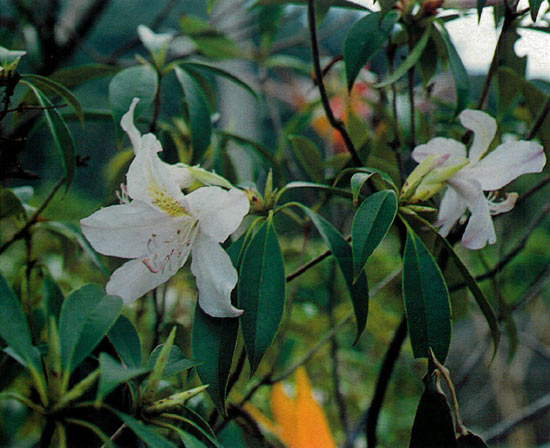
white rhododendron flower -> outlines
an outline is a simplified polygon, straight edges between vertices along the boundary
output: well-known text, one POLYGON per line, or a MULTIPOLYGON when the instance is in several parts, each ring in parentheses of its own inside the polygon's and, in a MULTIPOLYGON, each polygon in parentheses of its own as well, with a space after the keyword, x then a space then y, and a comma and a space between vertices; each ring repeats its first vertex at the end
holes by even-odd
POLYGON ((126 192, 129 199, 124 203, 103 208, 81 221, 83 234, 97 251, 105 255, 131 259, 113 273, 106 287, 107 293, 122 297, 125 303, 132 302, 169 279, 183 266, 190 253, 192 257, 191 270, 196 279, 199 292, 199 304, 206 313, 216 317, 235 317, 243 312, 231 306, 230 295, 237 282, 237 273, 228 255, 220 245, 236 230, 249 209, 249 202, 244 192, 235 188, 225 189, 215 186, 201 187, 186 195, 180 190, 197 179, 210 183, 231 187, 230 183, 219 176, 196 167, 189 167, 183 164, 169 165, 157 157, 162 148, 156 137, 151 132, 142 136, 134 124, 133 113, 138 100, 134 99, 129 111, 122 117, 121 126, 128 133, 136 155, 128 170, 126 192))
POLYGON ((444 181, 449 185, 440 204, 437 224, 441 235, 447 236, 455 223, 469 210, 471 215, 462 238, 462 245, 470 249, 481 249, 487 244, 494 244, 497 240, 491 216, 511 210, 517 198, 517 193, 506 194, 506 199, 500 202, 490 200, 494 195, 485 196, 484 191, 494 191, 500 189, 523 174, 541 172, 546 162, 546 158, 541 145, 530 141, 518 141, 505 143, 486 154, 496 133, 496 121, 486 113, 475 110, 464 110, 459 117, 462 125, 473 132, 474 138, 467 157, 465 145, 455 140, 437 137, 422 145, 417 146, 412 153, 413 160, 420 163, 430 156, 445 156, 443 167, 457 167, 459 170, 449 170, 454 173, 444 181))

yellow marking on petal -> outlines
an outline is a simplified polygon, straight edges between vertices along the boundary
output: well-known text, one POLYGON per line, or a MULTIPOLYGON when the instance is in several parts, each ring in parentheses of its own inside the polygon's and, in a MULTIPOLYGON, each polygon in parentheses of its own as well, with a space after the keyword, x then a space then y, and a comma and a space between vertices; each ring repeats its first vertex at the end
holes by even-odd
POLYGON ((167 214, 174 217, 185 215, 190 215, 190 213, 174 198, 168 194, 165 188, 156 188, 151 185, 148 189, 152 204, 167 214))

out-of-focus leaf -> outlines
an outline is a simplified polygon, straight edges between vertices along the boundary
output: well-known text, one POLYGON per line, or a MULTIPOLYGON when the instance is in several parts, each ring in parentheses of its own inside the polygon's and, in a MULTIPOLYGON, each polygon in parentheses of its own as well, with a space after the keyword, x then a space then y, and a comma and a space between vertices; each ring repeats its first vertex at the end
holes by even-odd
POLYGON ((32 83, 28 81, 20 81, 29 87, 36 97, 39 104, 44 108, 42 111, 49 131, 54 141, 55 146, 61 157, 67 188, 68 189, 74 176, 76 168, 76 155, 75 144, 72 136, 64 119, 57 110, 51 101, 32 83))
POLYGON ((191 141, 193 149, 193 154, 192 159, 194 163, 201 161, 210 144, 211 138, 211 126, 209 105, 204 92, 196 80, 186 71, 176 66, 174 70, 184 92, 189 118, 189 122, 191 134, 191 141))
POLYGON ((222 77, 232 82, 242 88, 249 93, 256 99, 259 99, 256 93, 247 83, 231 73, 221 68, 206 64, 195 62, 185 62, 178 65, 182 68, 190 67, 192 69, 196 69, 222 77))
POLYGON ((169 441, 158 433, 153 429, 147 426, 140 421, 129 415, 123 413, 111 408, 112 412, 115 413, 126 426, 131 429, 138 438, 151 448, 176 448, 176 445, 169 441))
POLYGON ((84 121, 84 117, 81 104, 71 91, 61 84, 47 77, 34 74, 26 74, 22 75, 23 79, 29 80, 45 94, 52 95, 56 95, 62 98, 73 110, 83 125, 84 121))
POLYGON ((374 85, 375 88, 385 87, 394 83, 407 73, 419 60, 428 42, 432 28, 431 26, 428 26, 420 38, 401 65, 385 80, 374 85))
POLYGON ((67 373, 71 372, 90 354, 117 319, 122 308, 122 300, 118 297, 106 295, 102 287, 96 284, 88 284, 70 294, 65 300, 62 307, 59 320, 59 327, 61 346, 62 365, 67 373))
POLYGON ((368 259, 384 238, 391 226, 397 213, 397 199, 394 190, 385 190, 373 194, 365 199, 355 214, 352 225, 352 242, 354 274, 354 283, 358 279, 366 264, 368 259))
POLYGON ((323 184, 311 182, 299 181, 295 181, 287 184, 279 191, 279 198, 285 192, 289 190, 301 188, 307 188, 316 189, 347 198, 351 198, 352 194, 347 190, 330 186, 330 185, 323 184))
POLYGON ((252 238, 245 250, 239 272, 238 291, 238 306, 245 311, 241 317, 241 328, 250 365, 251 372, 254 373, 266 351, 270 346, 279 327, 284 308, 286 283, 283 258, 271 214, 252 238))
POLYGON ((470 80, 467 72, 453 44, 447 31, 442 23, 435 21, 434 24, 437 31, 444 43, 447 53, 449 61, 449 67, 454 79, 457 99, 457 102, 455 110, 455 116, 468 106, 470 99, 470 80))
POLYGON ((338 266, 342 273, 348 290, 350 294, 353 306, 356 322, 356 332, 355 343, 359 338, 365 327, 368 314, 369 291, 366 274, 362 273, 354 283, 353 279, 353 256, 352 249, 340 232, 326 219, 309 208, 299 203, 292 203, 302 209, 315 226, 334 257, 338 266))
MULTIPOLYGON (((177 345, 173 345, 168 355, 162 374, 162 378, 166 378, 199 365, 200 361, 191 360, 187 359, 181 349, 177 345)), ((153 368, 165 344, 161 344, 154 349, 150 356, 148 363, 149 367, 153 368)))
POLYGON ((57 322, 58 321, 61 309, 64 299, 63 293, 50 274, 46 274, 43 281, 42 287, 42 291, 43 299, 46 310, 48 316, 53 316, 57 322))
POLYGON ((411 438, 409 448, 453 448, 457 446, 452 416, 446 397, 435 388, 435 379, 429 380, 421 397, 416 413, 411 434, 411 438))
POLYGON ((70 89, 92 80, 106 77, 113 76, 120 71, 120 68, 115 66, 102 64, 85 64, 83 65, 63 68, 51 74, 49 78, 57 82, 70 89))
POLYGON ((150 369, 147 367, 125 367, 106 353, 101 353, 99 356, 100 369, 101 373, 96 398, 99 403, 116 388, 122 384, 136 377, 147 373, 150 369))
POLYGON ((476 5, 477 12, 478 16, 478 24, 479 24, 481 17, 482 12, 487 0, 477 0, 476 5))
MULTIPOLYGON (((536 22, 539 10, 544 0, 529 0, 530 14, 533 21, 534 22, 536 22)), ((480 0, 479 0, 477 1, 482 1, 480 0)))
POLYGON ((26 215, 24 207, 19 198, 10 190, 5 188, 0 188, 0 219, 11 217, 24 218, 26 215))
POLYGON ((340 180, 347 175, 356 173, 377 174, 392 188, 393 188, 397 193, 398 189, 395 183, 389 174, 379 169, 371 167, 361 167, 357 168, 348 168, 340 171, 334 180, 332 185, 337 185, 340 180))
POLYGON ((294 152, 294 154, 300 166, 313 182, 321 182, 324 178, 324 172, 321 152, 313 142, 307 138, 302 136, 289 136, 288 138, 292 145, 294 152))
POLYGON ((108 337, 118 354, 123 363, 130 368, 138 368, 142 363, 142 348, 140 339, 136 329, 129 319, 122 315, 121 314, 108 332, 108 337))
POLYGON ((356 22, 350 29, 346 36, 343 49, 343 55, 346 68, 346 74, 348 90, 351 91, 355 80, 360 71, 370 59, 381 47, 386 41, 400 15, 399 11, 393 10, 385 14, 379 12, 370 14, 356 22))
POLYGON ((205 21, 198 17, 186 14, 181 17, 180 22, 180 27, 184 35, 187 35, 194 43, 198 51, 203 54, 206 58, 213 60, 217 60, 237 57, 241 56, 241 51, 234 41, 233 41, 213 28, 205 21))
POLYGON ((47 229, 57 233, 65 237, 82 248, 84 252, 101 272, 107 276, 109 275, 109 271, 105 266, 98 255, 87 240, 84 237, 76 224, 69 222, 48 221, 39 224, 41 228, 47 229))
POLYGON ((441 364, 446 359, 451 339, 450 301, 449 294, 445 280, 435 260, 422 241, 407 224, 407 237, 403 257, 403 294, 410 340, 415 357, 428 357, 430 347, 441 364))
POLYGON ((135 109, 134 114, 134 119, 137 119, 152 103, 158 88, 158 76, 154 69, 149 65, 142 65, 124 69, 115 75, 109 85, 109 102, 113 115, 117 136, 122 135, 119 124, 122 117, 128 110, 134 98, 139 98, 140 100, 135 109))
POLYGON ((350 186, 352 194, 354 207, 358 204, 359 196, 362 188, 369 178, 373 176, 376 173, 364 173, 361 172, 353 174, 350 180, 350 186))

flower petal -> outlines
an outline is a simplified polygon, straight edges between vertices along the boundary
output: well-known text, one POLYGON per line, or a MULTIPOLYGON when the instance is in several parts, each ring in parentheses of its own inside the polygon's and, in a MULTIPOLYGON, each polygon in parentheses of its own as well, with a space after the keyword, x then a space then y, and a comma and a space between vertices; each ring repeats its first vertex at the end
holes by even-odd
POLYGON ((135 97, 132 102, 128 111, 122 117, 120 124, 121 128, 128 134, 129 138, 134 149, 135 154, 137 154, 141 148, 141 135, 139 131, 136 127, 134 123, 134 118, 133 118, 135 109, 140 100, 139 98, 135 97))
POLYGON ((528 141, 517 141, 499 145, 496 149, 487 155, 473 167, 466 167, 461 173, 470 178, 478 180, 481 184, 484 191, 498 190, 523 174, 541 172, 546 162, 546 158, 542 146, 534 142, 528 141))
POLYGON ((195 218, 199 219, 201 231, 209 236, 217 242, 222 242, 226 240, 228 236, 237 229, 245 215, 248 213, 250 204, 245 193, 238 189, 224 190, 219 187, 212 186, 210 187, 202 187, 192 192, 185 197, 187 208, 195 218))
POLYGON ((438 219, 435 226, 440 226, 439 233, 444 237, 448 236, 451 229, 460 218, 466 212, 466 203, 462 197, 451 187, 448 187, 441 201, 439 210, 438 219))
MULTIPOLYGON (((188 214, 184 206, 184 196, 179 187, 176 181, 171 175, 167 165, 159 159, 156 149, 150 146, 144 146, 137 154, 130 166, 127 175, 127 185, 128 193, 133 199, 142 201, 162 212, 173 217, 182 216, 188 214)), ((143 139, 143 143, 147 142, 146 138, 153 135, 148 133, 143 139)))
POLYGON ((143 256, 148 252, 147 243, 152 237, 162 241, 174 238, 181 221, 171 219, 162 213, 140 201, 134 201, 129 204, 111 206, 98 210, 90 216, 80 221, 83 234, 97 252, 106 255, 128 258, 135 258, 143 256))
POLYGON ((475 110, 464 110, 459 117, 461 122, 464 127, 474 132, 474 140, 469 152, 469 158, 472 164, 478 161, 488 149, 496 133, 496 121, 489 115, 481 111, 475 110))
POLYGON ((448 154, 451 156, 444 162, 443 166, 456 163, 457 159, 464 159, 466 156, 466 149, 463 144, 453 139, 447 138, 437 137, 432 139, 425 144, 420 145, 415 148, 412 153, 412 157, 416 162, 420 163, 431 154, 442 155, 448 154))
POLYGON ((231 305, 231 292, 237 284, 238 274, 225 250, 215 241, 207 235, 199 232, 192 249, 192 259, 191 270, 196 279, 197 286, 199 291, 199 304, 206 313, 214 317, 236 317, 242 314, 243 311, 237 309, 231 305))
POLYGON ((467 207, 471 213, 469 220, 462 238, 462 245, 467 248, 474 250, 483 248, 487 244, 494 244, 496 241, 496 235, 493 223, 491 218, 487 199, 485 197, 480 183, 476 180, 469 179, 467 180, 461 180, 454 179, 449 181, 449 185, 465 200, 467 207))
POLYGON ((182 252, 182 256, 167 263, 164 268, 156 272, 152 272, 143 259, 136 259, 128 261, 119 268, 113 272, 109 281, 106 286, 106 292, 111 295, 115 295, 121 297, 125 303, 130 303, 141 297, 151 290, 165 282, 177 273, 177 272, 185 262, 190 252, 189 247, 183 246, 179 248, 182 252))

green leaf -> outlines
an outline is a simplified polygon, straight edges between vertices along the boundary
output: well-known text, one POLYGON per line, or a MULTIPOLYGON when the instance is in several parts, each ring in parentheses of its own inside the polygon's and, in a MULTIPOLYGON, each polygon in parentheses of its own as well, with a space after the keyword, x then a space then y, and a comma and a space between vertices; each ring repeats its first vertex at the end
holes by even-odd
POLYGON ((101 287, 96 284, 88 284, 70 294, 65 300, 62 307, 59 320, 59 329, 61 344, 62 365, 67 375, 71 372, 91 353, 114 323, 118 317, 122 308, 122 300, 118 297, 106 295, 101 287))
POLYGON ((144 424, 140 421, 129 415, 123 413, 111 408, 111 411, 117 415, 126 426, 132 430, 138 438, 151 448, 176 448, 176 445, 166 439, 155 431, 144 424))
POLYGON ((172 414, 164 414, 164 417, 176 420, 183 424, 183 429, 188 432, 193 433, 196 437, 200 437, 207 445, 213 448, 222 448, 220 444, 217 441, 214 433, 206 421, 202 417, 202 416, 190 408, 184 406, 180 415, 172 414))
POLYGON ((136 329, 129 319, 122 315, 120 315, 107 334, 109 339, 113 345, 123 363, 130 368, 134 368, 139 367, 142 363, 142 348, 140 339, 136 329))
POLYGON ((441 22, 435 21, 434 23, 439 34, 444 43, 449 60, 449 67, 454 79, 457 101, 455 112, 455 116, 468 106, 470 99, 470 80, 467 72, 453 44, 447 31, 441 22))
POLYGON ((428 357, 430 348, 432 348, 436 357, 442 364, 446 360, 451 338, 451 328, 449 294, 444 278, 435 260, 424 244, 407 224, 407 237, 403 257, 403 294, 410 340, 415 358, 422 357, 428 357))
POLYGON ((483 9, 485 6, 487 0, 477 0, 476 5, 477 12, 478 16, 478 24, 479 24, 481 17, 483 9))
POLYGON ((403 63, 385 80, 374 85, 373 87, 378 88, 384 87, 393 84, 408 72, 419 60, 428 42, 432 28, 431 26, 428 26, 420 38, 414 46, 403 63))
POLYGON ((105 77, 113 76, 119 72, 120 68, 112 65, 100 64, 85 64, 76 66, 59 69, 48 77, 67 88, 73 88, 89 81, 105 77))
POLYGON ((193 162, 196 163, 202 160, 210 144, 212 131, 211 126, 209 105, 205 93, 197 81, 185 71, 176 66, 174 69, 178 80, 184 92, 189 117, 189 121, 191 136, 191 142, 193 149, 193 162))
POLYGON ((242 88, 249 93, 256 99, 258 99, 258 96, 254 90, 245 82, 236 76, 229 72, 221 68, 214 66, 196 62, 185 62, 178 65, 184 69, 188 67, 192 69, 196 69, 210 73, 224 78, 232 82, 238 86, 242 88))
POLYGON ((18 299, 15 295, 2 275, 0 273, 0 336, 12 350, 26 362, 26 364, 31 366, 38 372, 42 372, 42 368, 39 351, 33 345, 29 326, 21 305, 18 299))
POLYGON ((121 132, 119 124, 122 117, 128 110, 135 96, 140 99, 134 112, 134 119, 137 119, 152 103, 158 88, 158 77, 156 71, 149 65, 141 65, 124 69, 115 75, 109 85, 109 102, 113 115, 117 136, 121 136, 121 132))
POLYGON ((136 377, 147 373, 150 369, 147 367, 125 367, 106 353, 101 353, 99 356, 100 370, 101 371, 96 400, 99 404, 106 397, 116 388, 122 384, 136 377))
POLYGON ((279 191, 278 196, 281 197, 283 193, 291 189, 306 188, 316 189, 320 190, 347 198, 351 198, 352 194, 347 190, 330 186, 330 185, 316 183, 312 182, 299 181, 295 181, 287 184, 279 191))
POLYGON ((192 333, 193 357, 202 362, 196 369, 202 383, 209 385, 207 391, 219 412, 225 415, 225 406, 226 390, 238 333, 238 318, 216 318, 208 315, 196 304, 192 333))
POLYGON ((286 283, 283 258, 277 235, 274 227, 272 213, 261 226, 253 237, 245 250, 239 272, 238 291, 238 306, 245 311, 241 316, 241 326, 246 350, 250 364, 251 374, 255 372, 263 356, 271 344, 279 327, 283 312, 285 300, 285 289, 286 283))
POLYGON ((155 396, 160 381, 163 377, 164 371, 173 347, 175 337, 177 329, 174 325, 165 343, 161 346, 154 359, 150 358, 149 366, 152 370, 151 374, 148 376, 146 385, 143 394, 143 399, 144 403, 151 403, 155 396))
MULTIPOLYGON (((371 167, 363 167, 357 168, 348 168, 340 171, 333 181, 333 186, 337 185, 340 180, 346 175, 356 173, 377 174, 392 188, 397 192, 399 191, 395 183, 389 174, 379 169, 371 167)), ((353 184, 352 186, 352 192, 353 190, 353 184)))
POLYGON ((21 218, 25 218, 26 215, 25 210, 21 201, 11 190, 4 188, 0 188, 0 219, 11 217, 21 218))
POLYGON ((42 291, 43 299, 46 310, 48 316, 53 316, 57 322, 59 319, 61 309, 64 299, 63 293, 50 274, 46 274, 43 281, 42 287, 42 291))
POLYGON ((456 441, 457 448, 488 448, 487 444, 483 440, 481 437, 469 431, 466 435, 459 435, 456 441))
POLYGON ((536 22, 539 10, 544 0, 529 0, 530 14, 533 21, 534 22, 536 22))
POLYGON ((43 112, 48 129, 54 141, 55 146, 61 157, 67 188, 68 189, 74 176, 76 169, 76 153, 74 140, 64 119, 54 107, 53 103, 36 87, 28 81, 21 81, 31 89, 36 97, 40 106, 44 107, 43 112))
POLYGON ((492 336, 494 349, 493 350, 493 356, 495 355, 499 344, 500 336, 500 332, 497 318, 488 300, 475 279, 467 267, 462 261, 449 242, 442 236, 438 232, 429 222, 417 215, 413 216, 430 230, 443 245, 452 259, 464 279, 482 312, 487 322, 492 336))
POLYGON ((179 428, 174 426, 174 430, 178 435, 185 448, 206 448, 207 446, 202 442, 190 433, 186 432, 179 428))
POLYGON ((346 74, 348 90, 352 89, 355 80, 360 71, 365 65, 383 45, 386 41, 400 15, 399 11, 393 10, 384 15, 380 12, 369 14, 353 24, 346 36, 343 49, 343 54, 346 70, 346 74))
POLYGON ((47 77, 33 74, 23 74, 22 78, 30 81, 45 94, 49 96, 56 95, 60 97, 71 107, 82 124, 84 123, 84 117, 81 104, 71 91, 61 84, 47 77))
POLYGON ((433 379, 428 379, 429 383, 426 386, 419 403, 412 428, 409 448, 452 448, 457 446, 455 438, 455 432, 451 412, 445 396, 437 390, 433 379))
POLYGON ((358 279, 366 264, 369 257, 379 245, 389 230, 393 222, 397 212, 397 199, 394 190, 385 190, 373 194, 366 198, 357 211, 353 219, 352 228, 352 242, 354 274, 354 283, 358 279))
POLYGON ((320 150, 317 147, 312 141, 305 137, 301 136, 289 136, 288 138, 292 145, 294 152, 294 154, 300 166, 311 180, 314 182, 322 182, 324 178, 323 162, 320 150))
POLYGON ((363 272, 355 282, 353 280, 353 258, 352 249, 340 232, 327 220, 302 204, 296 203, 291 203, 301 208, 304 212, 311 220, 315 226, 334 257, 338 266, 344 277, 346 285, 351 297, 356 321, 356 335, 354 343, 358 340, 365 327, 368 314, 368 307, 369 295, 367 277, 363 272))
POLYGON ((359 172, 352 175, 350 182, 350 186, 352 194, 354 207, 358 204, 358 201, 361 190, 364 185, 375 173, 367 173, 359 172))
MULTIPOLYGON (((162 374, 162 378, 166 378, 197 366, 200 364, 200 361, 191 360, 187 359, 181 349, 177 345, 173 345, 170 351, 162 374)), ((153 368, 165 344, 161 344, 154 349, 149 358, 148 364, 151 369, 153 368)))

